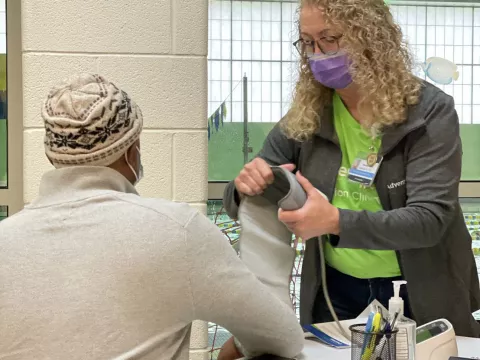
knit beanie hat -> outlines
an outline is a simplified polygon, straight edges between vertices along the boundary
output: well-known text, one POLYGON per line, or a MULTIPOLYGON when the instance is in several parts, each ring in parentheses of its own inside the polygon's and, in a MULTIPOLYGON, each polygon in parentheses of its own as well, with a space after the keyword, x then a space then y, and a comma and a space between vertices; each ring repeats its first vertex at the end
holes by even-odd
POLYGON ((44 142, 46 154, 56 168, 79 165, 90 166, 106 166, 110 165, 120 158, 135 142, 139 137, 142 129, 143 121, 141 110, 126 93, 100 75, 86 74, 81 74, 73 77, 52 89, 42 107, 42 117, 44 121, 46 133, 44 142))

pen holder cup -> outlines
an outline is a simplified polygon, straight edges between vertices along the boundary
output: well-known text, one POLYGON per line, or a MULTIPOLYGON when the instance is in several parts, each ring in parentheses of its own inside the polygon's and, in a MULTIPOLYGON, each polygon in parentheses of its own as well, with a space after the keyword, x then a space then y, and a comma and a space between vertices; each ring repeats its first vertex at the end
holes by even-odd
POLYGON ((351 333, 351 360, 396 360, 396 342, 398 329, 388 333, 382 332, 367 332, 365 323, 349 326, 351 333))

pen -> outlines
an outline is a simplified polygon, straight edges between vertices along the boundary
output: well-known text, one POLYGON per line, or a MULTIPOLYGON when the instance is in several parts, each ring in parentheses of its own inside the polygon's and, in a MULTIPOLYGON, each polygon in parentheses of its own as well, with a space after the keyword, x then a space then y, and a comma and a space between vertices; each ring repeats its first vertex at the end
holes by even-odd
POLYGON ((383 312, 381 307, 379 305, 378 309, 381 315, 381 326, 380 330, 381 334, 380 337, 377 337, 376 346, 379 343, 385 334, 390 325, 388 321, 383 317, 383 312))
MULTIPOLYGON (((399 314, 399 312, 396 312, 391 322, 390 323, 386 322, 383 332, 387 340, 383 343, 380 353, 376 360, 382 360, 381 357, 384 350, 386 343, 390 341, 389 340, 391 335, 391 333, 394 329, 395 324, 399 314)), ((391 357, 390 352, 390 345, 388 348, 389 357, 388 355, 388 359, 389 358, 391 357)))
POLYGON ((376 312, 373 317, 371 329, 371 333, 373 333, 369 336, 372 337, 367 341, 368 345, 362 355, 361 360, 370 360, 371 357, 375 350, 376 344, 377 335, 381 328, 381 324, 382 318, 380 312, 376 312))
POLYGON ((391 329, 393 330, 397 319, 399 314, 399 312, 395 312, 394 317, 390 325, 391 329))
POLYGON ((367 323, 365 328, 365 332, 368 334, 365 337, 364 342, 362 348, 362 354, 364 353, 369 340, 368 333, 370 333, 372 328, 373 319, 375 314, 374 312, 371 312, 368 318, 367 323))

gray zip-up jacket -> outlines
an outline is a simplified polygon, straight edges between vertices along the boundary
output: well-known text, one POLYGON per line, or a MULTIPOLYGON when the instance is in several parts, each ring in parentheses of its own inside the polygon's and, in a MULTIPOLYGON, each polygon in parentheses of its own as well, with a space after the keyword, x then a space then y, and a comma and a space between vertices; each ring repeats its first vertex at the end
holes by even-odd
MULTIPOLYGON (((337 247, 379 250, 396 250, 403 276, 408 282, 409 301, 413 315, 419 325, 440 318, 446 318, 451 321, 458 335, 474 337, 480 337, 480 325, 473 319, 472 312, 480 309, 480 293, 478 277, 472 250, 472 241, 464 221, 458 198, 458 191, 461 172, 462 150, 459 132, 459 122, 452 98, 432 85, 425 83, 420 102, 409 110, 408 120, 402 124, 384 129, 380 153, 384 158, 375 180, 376 188, 384 210, 376 213, 365 211, 340 210, 340 236, 331 236, 330 241, 337 247)), ((319 128, 310 141, 298 142, 286 137, 278 125, 270 132, 259 155, 271 165, 294 163, 315 187, 332 199, 341 162, 342 155, 333 123, 333 110, 330 105, 322 113, 319 128)), ((313 307, 321 285, 319 247, 319 241, 307 241, 303 265, 300 309, 301 323, 306 324, 321 321, 312 317, 313 307)), ((224 204, 229 215, 235 219, 238 211, 238 197, 233 182, 227 186, 224 196, 224 204)))

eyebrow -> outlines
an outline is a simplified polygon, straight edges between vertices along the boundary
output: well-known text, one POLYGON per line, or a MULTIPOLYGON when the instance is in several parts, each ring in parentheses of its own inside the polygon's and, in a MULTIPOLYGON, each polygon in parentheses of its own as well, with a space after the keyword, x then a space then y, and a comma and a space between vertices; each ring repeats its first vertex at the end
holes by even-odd
MULTIPOLYGON (((327 34, 332 31, 329 29, 325 29, 317 33, 317 36, 323 36, 327 34)), ((302 36, 315 37, 310 34, 303 32, 301 32, 300 35, 302 36)))

